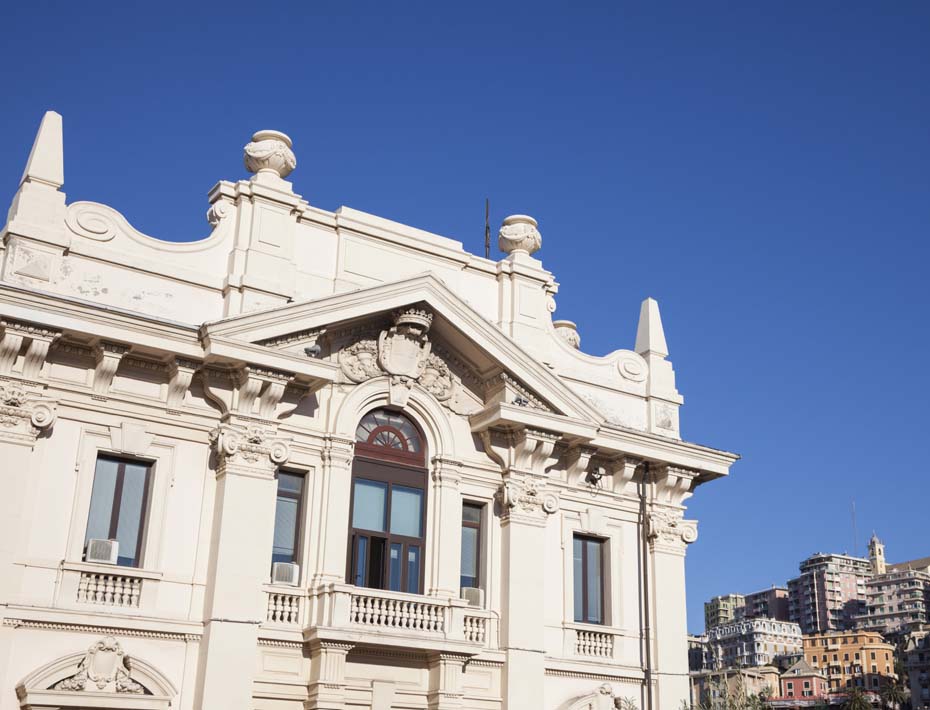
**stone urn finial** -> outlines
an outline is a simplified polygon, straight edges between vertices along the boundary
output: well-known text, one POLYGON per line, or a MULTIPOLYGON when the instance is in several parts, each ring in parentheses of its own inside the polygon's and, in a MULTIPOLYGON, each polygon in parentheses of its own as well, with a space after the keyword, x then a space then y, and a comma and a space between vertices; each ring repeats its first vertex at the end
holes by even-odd
POLYGON ((573 321, 567 320, 553 320, 553 326, 557 336, 563 340, 566 344, 575 349, 580 349, 581 338, 576 325, 573 321))
POLYGON ((533 254, 541 248, 541 235, 537 228, 537 223, 535 219, 526 215, 512 215, 505 218, 500 229, 498 245, 501 251, 507 254, 519 253, 533 254))
POLYGON ((244 147, 244 163, 247 170, 253 173, 272 173, 281 178, 285 178, 296 168, 296 157, 291 149, 292 141, 287 135, 281 132, 272 130, 262 130, 255 133, 252 137, 252 141, 244 147))

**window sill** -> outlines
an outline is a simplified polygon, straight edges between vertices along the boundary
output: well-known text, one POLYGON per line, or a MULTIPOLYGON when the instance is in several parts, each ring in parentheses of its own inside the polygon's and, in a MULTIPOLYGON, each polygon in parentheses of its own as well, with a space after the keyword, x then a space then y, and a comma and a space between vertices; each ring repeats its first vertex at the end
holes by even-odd
POLYGON ((72 571, 114 575, 154 580, 160 580, 163 576, 163 572, 139 568, 81 561, 64 561, 61 566, 63 570, 72 571))

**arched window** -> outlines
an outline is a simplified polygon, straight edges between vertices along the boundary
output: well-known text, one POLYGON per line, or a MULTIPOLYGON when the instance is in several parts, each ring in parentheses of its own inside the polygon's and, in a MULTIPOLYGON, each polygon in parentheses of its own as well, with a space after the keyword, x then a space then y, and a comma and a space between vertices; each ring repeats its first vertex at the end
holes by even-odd
POLYGON ((352 468, 352 494, 350 524, 350 544, 347 579, 350 584, 403 592, 421 593, 423 585, 423 564, 426 499, 426 454, 422 436, 417 426, 402 413, 379 408, 365 415, 357 426, 355 456, 352 468))

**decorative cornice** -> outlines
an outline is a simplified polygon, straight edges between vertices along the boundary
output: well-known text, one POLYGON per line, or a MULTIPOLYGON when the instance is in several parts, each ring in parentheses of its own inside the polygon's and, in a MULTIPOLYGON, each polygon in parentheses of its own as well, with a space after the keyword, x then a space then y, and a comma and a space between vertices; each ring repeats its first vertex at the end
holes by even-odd
MULTIPOLYGON (((613 674, 578 671, 572 671, 550 668, 546 668, 544 672, 545 676, 567 678, 582 679, 598 681, 608 681, 634 683, 640 684, 644 682, 642 677, 613 674)), ((599 667, 606 667, 602 665, 599 667)))
POLYGON ((304 648, 304 642, 300 641, 290 641, 277 639, 263 638, 258 638, 258 646, 297 649, 299 650, 304 648))
POLYGON ((60 622, 51 622, 11 617, 5 617, 2 622, 3 626, 15 628, 26 628, 44 630, 83 633, 98 635, 112 635, 162 640, 189 641, 197 642, 201 640, 203 634, 197 633, 185 633, 105 626, 60 622))

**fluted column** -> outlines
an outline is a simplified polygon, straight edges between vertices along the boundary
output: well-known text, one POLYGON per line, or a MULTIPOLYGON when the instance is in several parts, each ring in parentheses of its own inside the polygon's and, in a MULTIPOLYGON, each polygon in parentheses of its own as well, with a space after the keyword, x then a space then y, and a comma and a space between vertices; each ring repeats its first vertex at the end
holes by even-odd
POLYGON ((285 462, 290 454, 286 441, 276 438, 273 427, 223 425, 210 432, 216 459, 216 482, 209 579, 206 593, 204 634, 201 648, 195 708, 252 708, 252 690, 258 627, 264 618, 265 602, 262 586, 269 578, 276 489, 274 475, 277 466, 285 462))

